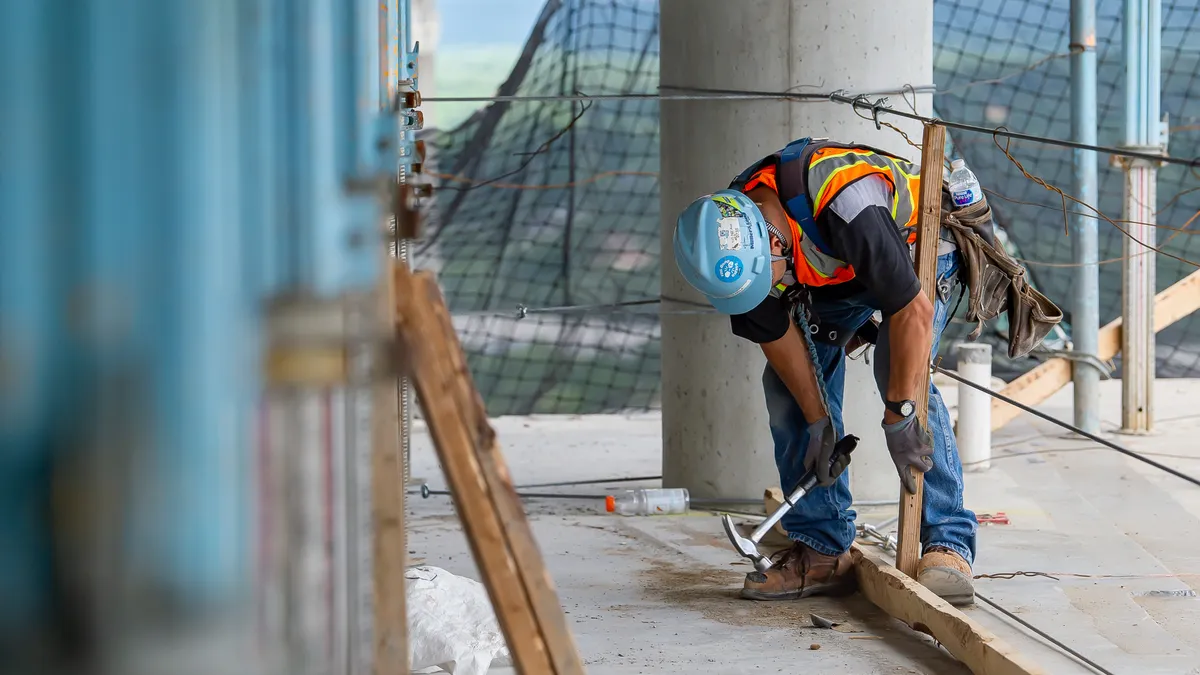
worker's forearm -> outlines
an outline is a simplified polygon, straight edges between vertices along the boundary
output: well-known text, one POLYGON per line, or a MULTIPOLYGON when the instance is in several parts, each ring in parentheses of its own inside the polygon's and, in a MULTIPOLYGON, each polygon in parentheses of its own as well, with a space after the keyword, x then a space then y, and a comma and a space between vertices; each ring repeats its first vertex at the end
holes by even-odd
POLYGON ((886 397, 890 401, 919 400, 918 386, 924 372, 928 369, 932 339, 933 307, 923 293, 919 295, 900 311, 888 318, 888 340, 890 367, 886 397))
POLYGON ((762 344, 761 347, 769 363, 792 394, 801 409, 807 422, 812 423, 827 415, 820 393, 816 370, 804 340, 794 325, 790 325, 786 334, 776 341, 762 344))

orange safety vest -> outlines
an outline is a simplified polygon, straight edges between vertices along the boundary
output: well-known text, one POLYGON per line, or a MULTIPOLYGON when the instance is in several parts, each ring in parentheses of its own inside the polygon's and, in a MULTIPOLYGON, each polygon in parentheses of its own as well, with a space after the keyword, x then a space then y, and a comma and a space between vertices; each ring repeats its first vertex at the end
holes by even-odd
POLYGON ((900 157, 864 145, 835 143, 827 140, 802 139, 748 167, 729 186, 744 193, 760 185, 770 188, 779 195, 793 238, 793 272, 798 283, 810 286, 821 286, 847 282, 856 276, 852 266, 836 258, 817 232, 815 222, 843 189, 858 180, 871 175, 880 175, 891 185, 893 194, 891 215, 899 229, 908 230, 906 242, 915 242, 919 192, 920 167, 900 157))

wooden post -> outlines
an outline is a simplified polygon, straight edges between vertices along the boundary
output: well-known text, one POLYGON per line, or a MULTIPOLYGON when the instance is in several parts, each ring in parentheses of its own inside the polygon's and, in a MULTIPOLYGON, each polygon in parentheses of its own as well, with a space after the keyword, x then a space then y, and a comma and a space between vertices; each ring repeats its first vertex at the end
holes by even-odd
POLYGON ((582 675, 583 668, 553 584, 545 568, 478 393, 468 372, 465 358, 436 284, 430 273, 411 273, 403 264, 395 267, 397 322, 400 344, 396 354, 411 376, 458 513, 517 670, 524 674, 582 675))
MULTIPOLYGON (((939 125, 925 125, 921 159, 920 195, 915 262, 916 270, 924 294, 935 303, 938 237, 940 231, 944 158, 945 128, 939 125)), ((914 471, 917 490, 914 496, 901 489, 897 561, 897 569, 915 579, 920 550, 921 511, 923 500, 923 475, 914 471)), ((929 370, 925 369, 917 384, 918 391, 916 398, 918 419, 922 425, 927 425, 929 397, 929 370)))

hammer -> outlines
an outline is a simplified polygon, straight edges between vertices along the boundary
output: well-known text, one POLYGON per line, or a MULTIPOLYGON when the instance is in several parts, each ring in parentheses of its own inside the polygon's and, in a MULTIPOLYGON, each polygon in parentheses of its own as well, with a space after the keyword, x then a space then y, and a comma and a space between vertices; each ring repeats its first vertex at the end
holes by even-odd
MULTIPOLYGON (((732 517, 727 514, 722 516, 722 523, 729 539, 738 553, 752 561, 759 572, 765 572, 772 567, 772 562, 758 551, 758 544, 768 531, 802 498, 816 486, 818 480, 815 471, 809 471, 802 476, 798 485, 792 493, 784 498, 784 502, 757 527, 747 539, 736 531, 732 517)), ((856 446, 859 439, 852 435, 847 435, 837 442, 830 460, 830 467, 834 466, 841 456, 850 454, 856 446)))

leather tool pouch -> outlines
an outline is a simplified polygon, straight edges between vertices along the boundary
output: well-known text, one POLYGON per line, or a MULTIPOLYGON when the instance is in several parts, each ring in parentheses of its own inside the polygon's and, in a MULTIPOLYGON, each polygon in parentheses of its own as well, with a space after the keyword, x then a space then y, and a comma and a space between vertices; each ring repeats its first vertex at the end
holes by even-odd
POLYGON ((955 209, 949 197, 948 187, 943 185, 943 226, 949 230, 959 250, 965 274, 963 278, 969 290, 966 319, 978 323, 968 339, 977 340, 984 322, 1007 310, 1009 319, 1008 356, 1015 359, 1025 355, 1040 343, 1062 318, 1062 311, 1027 282, 1024 268, 1005 252, 995 237, 991 208, 985 200, 961 209, 955 209))

